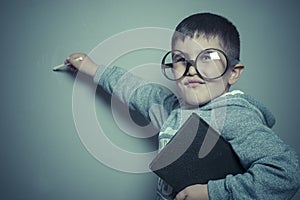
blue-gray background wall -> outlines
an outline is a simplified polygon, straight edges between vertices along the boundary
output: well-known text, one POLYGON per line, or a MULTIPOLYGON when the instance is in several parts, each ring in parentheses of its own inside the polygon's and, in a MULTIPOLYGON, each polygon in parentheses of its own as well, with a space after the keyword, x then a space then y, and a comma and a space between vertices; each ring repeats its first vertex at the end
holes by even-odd
MULTIPOLYGON (((72 93, 74 78, 67 73, 55 73, 51 71, 51 66, 59 64, 71 53, 80 51, 88 53, 101 42, 113 35, 133 28, 150 27, 160 27, 173 29, 181 19, 193 13, 205 11, 214 12, 225 16, 236 24, 241 34, 242 47, 241 58, 246 67, 243 77, 235 87, 240 88, 254 96, 270 108, 278 120, 273 130, 300 154, 298 125, 300 108, 299 103, 299 37, 300 33, 299 6, 296 0, 277 1, 243 0, 228 0, 224 1, 212 0, 153 0, 149 1, 73 0, 6 0, 1 3, 0 11, 1 31, 1 60, 0 85, 1 91, 0 134, 0 199, 7 199, 123 199, 154 199, 156 179, 153 174, 133 174, 120 172, 105 166, 95 159, 85 148, 78 137, 72 114, 72 93)), ((112 119, 109 104, 109 97, 104 95, 97 98, 101 102, 98 106, 107 117, 107 125, 118 131, 112 119)), ((155 148, 155 141, 146 142, 129 137, 124 140, 144 151, 155 148)), ((124 136, 121 132, 119 136, 115 136, 115 141, 123 140, 124 136)), ((300 199, 299 193, 294 199, 300 199)))

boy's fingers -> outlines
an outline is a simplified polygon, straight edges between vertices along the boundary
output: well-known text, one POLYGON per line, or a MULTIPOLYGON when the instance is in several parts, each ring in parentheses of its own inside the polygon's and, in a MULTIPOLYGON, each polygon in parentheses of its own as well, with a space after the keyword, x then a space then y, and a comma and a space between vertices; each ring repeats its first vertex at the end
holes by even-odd
POLYGON ((180 192, 176 195, 176 196, 175 200, 182 200, 186 199, 187 195, 184 190, 180 192))
POLYGON ((69 63, 69 57, 67 58, 66 59, 64 62, 65 65, 69 63))
POLYGON ((86 54, 82 53, 74 53, 72 54, 66 58, 66 60, 64 62, 65 65, 67 65, 72 68, 73 67, 74 69, 79 68, 79 67, 81 63, 84 59, 86 56, 86 54))

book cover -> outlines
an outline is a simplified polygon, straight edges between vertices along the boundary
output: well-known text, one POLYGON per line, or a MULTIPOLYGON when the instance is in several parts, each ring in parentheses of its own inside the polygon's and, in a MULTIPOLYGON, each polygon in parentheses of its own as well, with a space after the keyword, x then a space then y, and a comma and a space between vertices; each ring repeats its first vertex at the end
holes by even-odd
POLYGON ((174 196, 183 189, 188 186, 196 184, 206 184, 210 180, 224 179, 229 174, 235 175, 246 171, 241 164, 238 157, 233 150, 230 144, 216 131, 211 127, 201 118, 197 114, 193 113, 177 132, 174 136, 168 143, 159 153, 149 165, 150 169, 155 173, 173 188, 174 196))

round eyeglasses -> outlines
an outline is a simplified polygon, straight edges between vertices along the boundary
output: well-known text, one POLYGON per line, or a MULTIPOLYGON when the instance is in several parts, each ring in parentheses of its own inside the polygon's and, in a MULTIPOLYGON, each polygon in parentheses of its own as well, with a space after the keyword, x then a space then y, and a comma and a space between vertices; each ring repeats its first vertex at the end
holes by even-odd
POLYGON ((199 53, 195 60, 188 60, 183 52, 176 50, 169 51, 163 58, 161 64, 162 71, 164 75, 167 79, 175 81, 183 78, 183 77, 188 75, 190 67, 193 66, 198 76, 204 80, 211 80, 219 78, 224 75, 229 67, 238 64, 239 60, 235 59, 229 60, 225 53, 221 49, 210 48, 204 50, 199 53))

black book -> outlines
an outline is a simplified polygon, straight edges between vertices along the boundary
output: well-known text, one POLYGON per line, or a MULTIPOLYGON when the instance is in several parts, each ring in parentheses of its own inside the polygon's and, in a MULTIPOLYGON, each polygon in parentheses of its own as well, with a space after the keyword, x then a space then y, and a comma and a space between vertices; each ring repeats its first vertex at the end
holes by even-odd
POLYGON ((241 164, 238 157, 228 142, 215 130, 211 127, 201 118, 197 114, 193 113, 168 143, 159 153, 149 165, 151 170, 155 173, 173 188, 173 196, 174 196, 183 189, 188 186, 196 184, 207 184, 209 180, 216 180, 225 178, 229 174, 235 175, 246 172, 241 164))

